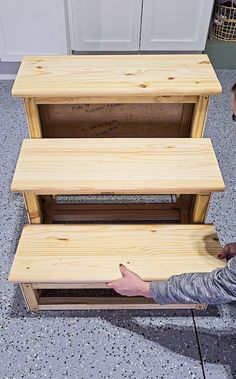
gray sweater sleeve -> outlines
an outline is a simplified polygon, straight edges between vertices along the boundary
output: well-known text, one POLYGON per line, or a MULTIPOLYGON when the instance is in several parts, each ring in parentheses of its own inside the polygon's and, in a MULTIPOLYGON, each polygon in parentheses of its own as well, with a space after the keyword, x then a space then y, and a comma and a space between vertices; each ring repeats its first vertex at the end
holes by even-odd
POLYGON ((160 304, 177 303, 187 304, 188 303, 219 304, 224 304, 236 300, 236 256, 230 259, 226 267, 215 270, 209 273, 194 273, 178 275, 170 277, 169 280, 160 282, 152 282, 150 288, 151 294, 155 301, 160 304))

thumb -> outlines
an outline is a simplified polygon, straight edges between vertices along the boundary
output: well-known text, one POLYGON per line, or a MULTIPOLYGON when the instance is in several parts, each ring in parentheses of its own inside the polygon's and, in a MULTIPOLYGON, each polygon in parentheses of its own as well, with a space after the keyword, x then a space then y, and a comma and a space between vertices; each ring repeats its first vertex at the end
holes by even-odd
POLYGON ((225 246, 222 250, 220 254, 217 256, 222 259, 223 259, 227 257, 229 250, 229 249, 228 245, 225 245, 225 246))
POLYGON ((119 265, 120 271, 123 277, 127 274, 129 270, 128 271, 127 267, 122 264, 119 265))

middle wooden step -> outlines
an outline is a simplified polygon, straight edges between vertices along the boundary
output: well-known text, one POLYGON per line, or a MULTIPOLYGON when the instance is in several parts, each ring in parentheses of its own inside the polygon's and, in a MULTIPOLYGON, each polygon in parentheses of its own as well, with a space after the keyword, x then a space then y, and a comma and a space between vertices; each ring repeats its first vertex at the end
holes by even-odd
MULTIPOLYGON (((224 184, 213 148, 210 139, 125 139, 30 139, 24 141, 22 147, 12 183, 12 191, 25 193, 26 202, 35 208, 36 201, 31 196, 71 194, 90 195, 102 194, 106 195, 111 194, 156 194, 192 194, 208 197, 212 191, 224 191, 224 184)), ((195 205, 189 203, 188 207, 194 209, 195 205)), ((204 208, 208 202, 204 198, 204 208)))

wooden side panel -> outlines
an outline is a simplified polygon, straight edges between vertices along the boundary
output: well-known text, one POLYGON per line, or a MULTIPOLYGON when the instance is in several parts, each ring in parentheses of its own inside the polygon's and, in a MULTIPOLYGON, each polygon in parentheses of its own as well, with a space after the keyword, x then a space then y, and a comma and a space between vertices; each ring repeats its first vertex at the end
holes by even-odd
POLYGON ((45 138, 69 138, 114 137, 134 137, 138 138, 147 137, 188 137, 190 128, 194 105, 192 104, 180 104, 175 104, 55 104, 39 105, 39 111, 42 127, 42 133, 45 138))

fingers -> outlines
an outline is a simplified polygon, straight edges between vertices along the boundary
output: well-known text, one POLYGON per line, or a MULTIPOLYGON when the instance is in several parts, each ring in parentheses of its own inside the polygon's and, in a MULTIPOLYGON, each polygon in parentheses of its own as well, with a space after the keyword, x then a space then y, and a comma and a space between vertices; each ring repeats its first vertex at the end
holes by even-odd
POLYGON ((121 274, 123 275, 121 276, 125 276, 129 271, 126 266, 125 266, 122 264, 119 265, 119 266, 121 274))

